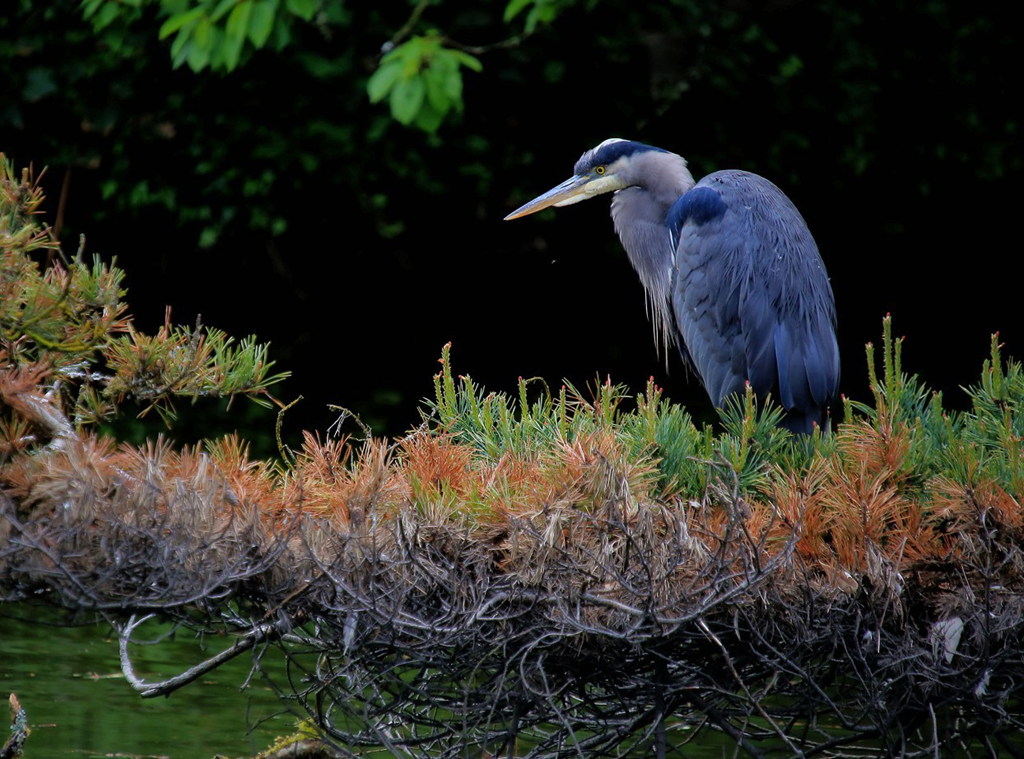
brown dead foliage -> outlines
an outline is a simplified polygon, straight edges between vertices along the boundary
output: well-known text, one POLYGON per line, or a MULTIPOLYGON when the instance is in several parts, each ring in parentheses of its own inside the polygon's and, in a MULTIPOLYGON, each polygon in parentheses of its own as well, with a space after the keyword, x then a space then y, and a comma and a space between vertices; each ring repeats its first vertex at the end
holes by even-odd
MULTIPOLYGON (((310 434, 288 468, 250 459, 245 443, 231 436, 201 448, 176 449, 161 440, 136 449, 84 434, 58 438, 38 407, 7 403, 8 417, 31 414, 37 440, 29 454, 8 455, 0 471, 3 486, 0 585, 6 598, 26 598, 42 592, 62 606, 102 610, 129 642, 139 614, 155 611, 183 625, 223 629, 249 645, 273 639, 292 660, 294 680, 285 686, 337 746, 392 745, 417 755, 457 756, 468 746, 514 755, 520 735, 529 737, 532 755, 613 755, 631 744, 669 747, 689 729, 716 729, 749 749, 763 739, 791 749, 851 745, 868 738, 891 748, 935 746, 951 728, 923 720, 929 709, 970 710, 970 730, 984 726, 994 735, 1021 721, 1016 700, 1024 673, 1014 642, 1024 630, 1020 506, 1016 499, 989 481, 969 487, 944 477, 922 484, 906 471, 907 432, 855 422, 838 428, 835 453, 816 458, 805 471, 772 471, 759 492, 744 494, 723 467, 713 468, 707 493, 664 495, 654 461, 629 454, 610 429, 561 440, 536 454, 487 456, 447 435, 418 431, 397 442, 322 439, 310 434), (783 725, 793 712, 806 721, 799 737, 783 725)), ((32 393, 25 380, 11 375, 4 398, 32 393)))

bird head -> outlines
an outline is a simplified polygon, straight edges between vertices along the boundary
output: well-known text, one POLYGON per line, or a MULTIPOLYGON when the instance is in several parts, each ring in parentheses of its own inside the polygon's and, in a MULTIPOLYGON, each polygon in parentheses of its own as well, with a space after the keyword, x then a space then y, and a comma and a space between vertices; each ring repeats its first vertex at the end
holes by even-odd
POLYGON ((530 201, 504 218, 510 220, 531 214, 551 206, 559 207, 573 204, 598 195, 623 189, 637 183, 631 170, 635 158, 638 154, 651 152, 668 153, 662 149, 641 143, 617 138, 612 138, 585 152, 575 164, 572 177, 530 201))

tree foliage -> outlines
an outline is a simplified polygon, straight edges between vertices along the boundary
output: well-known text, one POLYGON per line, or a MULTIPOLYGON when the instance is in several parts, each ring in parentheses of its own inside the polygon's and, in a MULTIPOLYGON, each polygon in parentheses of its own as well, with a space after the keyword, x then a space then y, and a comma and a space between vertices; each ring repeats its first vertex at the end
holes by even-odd
MULTIPOLYGON (((341 2, 317 0, 240 0, 205 0, 198 2, 183 0, 136 0, 126 3, 115 0, 83 0, 82 13, 100 34, 111 24, 134 24, 143 19, 143 6, 155 6, 160 18, 165 18, 158 31, 160 40, 171 39, 170 54, 175 68, 186 64, 194 73, 208 69, 232 72, 254 51, 267 47, 279 53, 291 45, 296 35, 295 25, 300 22, 313 23, 324 30, 352 24, 352 15, 341 2)), ((450 41, 434 33, 412 34, 416 21, 423 11, 425 3, 413 11, 412 17, 384 48, 379 67, 368 82, 369 99, 374 103, 387 99, 393 117, 401 124, 417 126, 427 132, 436 132, 448 113, 462 109, 462 67, 478 72, 482 69, 479 60, 465 51, 453 48, 450 41)))
POLYGON ((447 113, 454 108, 462 109, 462 81, 459 68, 465 67, 475 71, 482 70, 478 59, 462 51, 445 48, 442 39, 436 36, 413 38, 386 52, 382 57, 380 66, 369 79, 367 89, 371 102, 379 102, 387 98, 394 118, 404 124, 414 123, 425 131, 434 132, 439 128, 447 113))
POLYGON ((248 396, 261 403, 269 403, 269 388, 287 375, 272 373, 266 347, 249 338, 237 343, 222 331, 197 325, 193 328, 174 327, 169 320, 154 337, 136 331, 123 301, 122 271, 96 257, 86 263, 82 248, 73 260, 67 261, 47 229, 36 222, 43 194, 28 170, 18 175, 7 158, 0 153, 0 374, 3 378, 3 402, 17 413, 0 415, 0 443, 5 455, 34 448, 42 441, 63 446, 83 426, 111 419, 130 398, 173 419, 173 400, 183 398, 248 396), (37 259, 43 252, 49 257, 40 264, 37 259))
MULTIPOLYGON (((273 160, 281 169, 264 180, 280 191, 292 146, 319 145, 320 151, 298 149, 296 157, 304 175, 318 170, 323 147, 353 158, 347 142, 364 133, 372 144, 381 141, 387 128, 369 102, 387 102, 394 120, 436 132, 446 123, 445 139, 459 139, 466 131, 453 118, 463 110, 464 71, 479 72, 487 83, 473 88, 473 107, 485 111, 499 106, 504 83, 527 80, 538 86, 577 88, 574 58, 586 54, 602 72, 620 68, 619 81, 636 85, 628 90, 617 84, 594 101, 604 107, 614 102, 634 122, 650 122, 654 114, 671 115, 701 92, 685 111, 703 111, 705 101, 757 111, 834 113, 843 148, 842 163, 861 173, 876 165, 885 150, 876 119, 889 97, 878 81, 883 71, 893 78, 888 91, 924 77, 927 53, 891 48, 864 34, 876 11, 872 5, 853 12, 840 3, 785 5, 771 13, 741 5, 725 8, 681 0, 643 11, 609 2, 509 2, 466 12, 442 3, 357 11, 333 0, 84 0, 77 11, 90 25, 74 24, 71 0, 42 9, 20 0, 5 22, 25 31, 6 51, 13 91, 23 96, 6 111, 6 125, 16 125, 36 104, 61 94, 90 135, 102 135, 123 151, 136 152, 125 95, 135 102, 154 81, 169 84, 161 111, 140 114, 152 137, 167 139, 166 128, 192 135, 198 149, 189 159, 222 202, 231 191, 230 167, 247 164, 240 155, 273 160), (225 91, 243 94, 208 71, 232 72, 242 67, 255 80, 271 69, 305 97, 288 105, 289 119, 264 124, 256 141, 243 141, 243 154, 219 156, 214 148, 224 135, 190 122, 187 104, 225 103, 225 91), (103 102, 69 96, 77 80, 100 82, 112 77, 121 82, 103 102), (40 55, 57 36, 73 54, 74 64, 40 55), (320 91, 335 108, 330 126, 305 94, 320 91), (581 43, 568 34, 584 17, 596 32, 581 43), (187 66, 202 77, 167 76, 168 64, 187 66), (822 47, 835 52, 822 70, 822 47), (836 82, 831 92, 822 92, 821 82, 836 82), (770 98, 780 101, 770 110, 761 103, 770 98)), ((949 30, 958 30, 942 66, 951 83, 946 98, 966 96, 965 106, 952 114, 963 137, 952 145, 924 121, 937 115, 931 104, 918 116, 925 141, 911 147, 933 161, 967 162, 978 177, 997 178, 1020 167, 1013 148, 1014 114, 985 111, 976 82, 1003 69, 998 46, 985 47, 990 35, 999 34, 999 18, 984 15, 966 20, 957 8, 938 4, 911 15, 895 9, 892 24, 916 24, 919 43, 946 50, 949 30)), ((196 222, 184 187, 148 185, 125 185, 121 170, 108 173, 105 197, 131 206, 168 205, 196 222)), ((813 124, 783 123, 768 133, 767 161, 784 169, 789 156, 810 150, 813 124)), ((236 220, 251 227, 283 232, 282 217, 264 210, 236 220)), ((216 228, 236 219, 237 211, 220 217, 202 210, 209 244, 216 228)), ((48 147, 40 152, 62 164, 68 153, 48 147)), ((338 184, 367 175, 361 161, 338 184)), ((251 204, 271 187, 244 192, 251 204)), ((389 162, 384 168, 400 176, 408 170, 389 162)), ((758 146, 747 139, 743 152, 758 155, 758 146)), ((411 175, 421 189, 430 189, 423 176, 411 175)), ((69 164, 97 159, 87 151, 69 164)), ((486 138, 477 125, 469 135, 486 138)))

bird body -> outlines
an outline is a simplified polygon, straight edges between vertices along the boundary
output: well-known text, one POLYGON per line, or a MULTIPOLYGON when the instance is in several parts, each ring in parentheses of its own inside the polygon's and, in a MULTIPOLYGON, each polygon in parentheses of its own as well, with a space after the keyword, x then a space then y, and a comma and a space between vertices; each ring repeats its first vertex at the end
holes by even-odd
POLYGON ((647 293, 659 345, 674 344, 699 377, 713 402, 721 408, 730 395, 743 392, 747 382, 760 399, 770 396, 786 410, 782 425, 796 432, 809 432, 827 422, 828 409, 837 399, 839 366, 834 299, 824 264, 804 219, 788 197, 770 181, 750 172, 734 170, 717 171, 695 183, 682 156, 640 143, 613 138, 584 153, 574 167, 574 176, 506 217, 512 219, 552 206, 566 205, 607 192, 614 192, 611 209, 614 227, 647 293))

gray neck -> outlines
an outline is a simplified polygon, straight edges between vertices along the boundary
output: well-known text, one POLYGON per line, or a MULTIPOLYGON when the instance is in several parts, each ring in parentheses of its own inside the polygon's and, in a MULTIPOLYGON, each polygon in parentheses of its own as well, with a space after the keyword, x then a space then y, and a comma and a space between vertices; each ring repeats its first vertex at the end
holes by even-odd
POLYGON ((695 184, 683 158, 672 153, 652 152, 633 156, 624 178, 632 185, 614 193, 611 205, 611 214, 616 231, 639 278, 646 291, 649 314, 653 324, 657 346, 666 349, 675 341, 670 299, 671 272, 674 261, 674 251, 665 222, 667 212, 673 203, 695 184))

